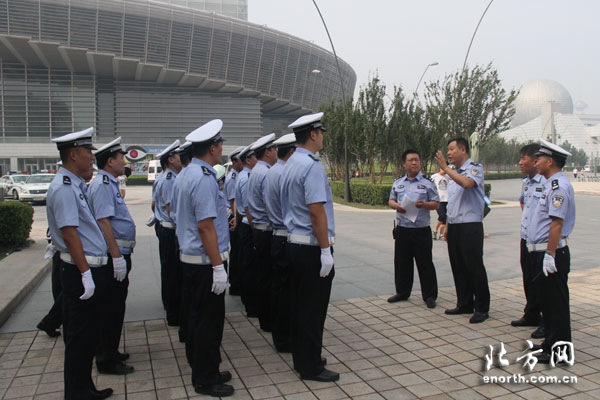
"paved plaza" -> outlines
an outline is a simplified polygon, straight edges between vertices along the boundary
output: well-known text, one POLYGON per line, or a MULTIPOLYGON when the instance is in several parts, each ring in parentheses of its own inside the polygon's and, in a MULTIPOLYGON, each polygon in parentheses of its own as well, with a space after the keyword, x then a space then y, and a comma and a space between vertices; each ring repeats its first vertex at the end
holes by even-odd
MULTIPOLYGON (((342 373, 340 382, 329 384, 300 381, 290 367, 291 355, 279 355, 273 349, 270 335, 259 331, 256 320, 244 318, 239 298, 226 295, 227 321, 223 344, 223 369, 231 370, 237 398, 337 399, 342 398, 486 398, 600 398, 599 299, 600 269, 597 254, 598 196, 577 195, 577 224, 569 242, 572 258, 570 279, 572 324, 576 358, 575 366, 567 368, 534 367, 534 375, 574 375, 579 381, 575 384, 483 384, 484 356, 492 344, 497 350, 501 342, 505 344, 510 366, 502 368, 495 366, 486 374, 500 376, 527 372, 515 359, 523 353, 531 328, 512 328, 508 322, 521 316, 524 301, 518 252, 520 209, 514 201, 520 188, 519 180, 492 181, 492 199, 510 202, 503 207, 495 207, 485 221, 485 260, 492 296, 490 319, 479 325, 470 325, 466 316, 445 316, 442 310, 454 306, 455 296, 445 242, 434 240, 434 257, 440 289, 438 308, 426 309, 420 295, 417 275, 414 292, 409 301, 390 305, 385 300, 393 291, 393 241, 391 235, 394 213, 390 210, 358 210, 336 205, 335 277, 325 336, 325 352, 330 368, 342 373)), ((160 275, 154 230, 142 224, 149 214, 149 187, 129 187, 126 199, 138 228, 138 244, 134 252, 123 345, 137 371, 125 378, 101 375, 97 378, 99 388, 112 387, 118 395, 112 398, 145 399, 197 398, 189 385, 189 368, 175 330, 166 326, 160 298, 160 275)), ((37 323, 47 311, 51 303, 50 281, 48 276, 20 305, 0 330, 0 398, 62 399, 62 340, 56 340, 34 330, 37 323)), ((36 206, 33 236, 40 240, 46 227, 44 206, 36 206)))

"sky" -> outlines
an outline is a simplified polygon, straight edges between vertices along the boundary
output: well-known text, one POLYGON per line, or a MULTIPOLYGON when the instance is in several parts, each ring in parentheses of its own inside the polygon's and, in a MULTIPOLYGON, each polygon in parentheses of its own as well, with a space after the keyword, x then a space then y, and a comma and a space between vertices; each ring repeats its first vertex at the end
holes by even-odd
MULTIPOLYGON (((339 56, 353 67, 357 75, 356 96, 359 86, 366 84, 376 72, 386 85, 388 94, 392 95, 394 85, 402 86, 405 92, 413 92, 428 63, 440 62, 428 69, 423 81, 442 79, 462 68, 468 46, 478 21, 490 0, 317 0, 339 56)), ((560 83, 571 93, 574 105, 579 99, 588 104, 585 113, 600 114, 600 94, 598 77, 600 65, 598 17, 600 13, 600 2, 593 0, 495 0, 481 23, 468 57, 468 65, 494 63, 506 89, 518 88, 531 79, 551 79, 560 83)), ((312 0, 248 0, 248 21, 282 31, 312 42, 328 50, 332 49, 312 0)), ((419 93, 425 86, 421 83, 419 93)))

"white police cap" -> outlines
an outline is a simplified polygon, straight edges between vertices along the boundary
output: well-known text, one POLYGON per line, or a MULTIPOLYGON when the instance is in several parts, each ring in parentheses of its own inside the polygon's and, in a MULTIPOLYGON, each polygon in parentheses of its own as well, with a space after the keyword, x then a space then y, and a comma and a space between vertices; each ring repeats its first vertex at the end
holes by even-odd
POLYGON ((295 132, 300 132, 304 131, 308 129, 315 129, 320 128, 322 131, 326 131, 325 127, 320 122, 323 116, 323 112, 302 116, 287 127, 291 128, 295 132))
POLYGON ((214 143, 220 141, 224 141, 220 134, 223 124, 222 120, 218 119, 214 119, 206 123, 193 131, 186 136, 186 140, 195 143, 200 143, 207 142, 214 143))
POLYGON ((281 148, 290 147, 296 143, 296 137, 294 133, 291 133, 284 135, 275 141, 274 144, 279 148, 281 148))
POLYGON ((229 154, 230 161, 231 160, 235 158, 239 158, 239 156, 240 152, 246 148, 246 146, 242 146, 238 147, 229 154))
POLYGON ((96 158, 101 158, 109 155, 115 152, 119 152, 124 154, 126 153, 121 147, 121 137, 119 137, 114 140, 98 149, 98 150, 94 152, 94 154, 96 158))
POLYGON ((246 158, 249 157, 254 154, 254 151, 252 150, 252 146, 255 144, 253 143, 244 148, 239 154, 240 159, 246 158))
POLYGON ((181 140, 177 139, 170 145, 157 155, 157 157, 160 161, 163 157, 167 157, 174 154, 174 150, 180 145, 180 141, 181 140))
POLYGON ((254 143, 251 148, 254 152, 256 152, 265 148, 267 148, 271 145, 272 145, 276 138, 276 133, 272 133, 267 135, 263 136, 256 141, 254 143))
POLYGON ((92 137, 94 130, 93 126, 84 130, 77 132, 67 134, 57 138, 52 139, 51 141, 57 144, 58 151, 59 150, 76 147, 82 147, 87 148, 92 150, 96 150, 92 142, 92 137))
POLYGON ((189 149, 193 142, 187 141, 186 142, 177 148, 175 152, 178 154, 180 154, 184 153, 189 149))
POLYGON ((560 158, 565 159, 572 154, 564 149, 557 145, 540 138, 540 149, 534 154, 537 156, 543 156, 556 157, 560 158))

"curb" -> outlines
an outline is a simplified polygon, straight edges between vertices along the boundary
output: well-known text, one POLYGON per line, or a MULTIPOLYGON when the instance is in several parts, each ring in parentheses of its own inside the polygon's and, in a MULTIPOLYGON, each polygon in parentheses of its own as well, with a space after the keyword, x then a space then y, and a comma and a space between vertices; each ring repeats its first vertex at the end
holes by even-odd
POLYGON ((41 257, 45 247, 45 241, 38 241, 29 247, 9 255, 0 262, 0 306, 0 327, 6 322, 21 302, 31 291, 35 289, 51 268, 51 260, 46 260, 41 257), (39 260, 43 260, 39 264, 31 261, 39 260))

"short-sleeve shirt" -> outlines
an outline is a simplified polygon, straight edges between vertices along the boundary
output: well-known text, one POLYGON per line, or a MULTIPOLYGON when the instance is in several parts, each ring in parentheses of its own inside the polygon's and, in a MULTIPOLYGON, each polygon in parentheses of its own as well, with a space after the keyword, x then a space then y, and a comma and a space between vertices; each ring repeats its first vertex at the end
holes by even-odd
POLYGON ((534 212, 528 231, 527 242, 534 244, 544 243, 548 242, 551 222, 553 217, 563 219, 563 224, 561 238, 565 238, 569 236, 574 229, 576 211, 575 206, 574 192, 570 181, 564 176, 562 172, 558 172, 544 182, 544 188, 534 212))
POLYGON ((440 200, 440 202, 448 202, 448 183, 449 183, 447 175, 443 175, 439 173, 435 173, 437 174, 432 175, 431 180, 435 183, 440 200))
POLYGON ((212 166, 204 161, 194 158, 178 177, 177 190, 173 199, 176 209, 176 231, 182 254, 196 256, 207 255, 198 230, 198 222, 207 219, 213 219, 214 226, 217 234, 219 251, 222 253, 229 250, 229 228, 227 215, 225 194, 220 190, 216 177, 216 172, 212 166))
MULTIPOLYGON (((135 240, 136 230, 135 224, 121 195, 120 190, 120 185, 118 179, 101 169, 98 174, 91 182, 88 189, 88 194, 89 202, 97 220, 108 218, 112 227, 115 238, 123 240, 131 241, 135 240)), ((131 254, 133 249, 120 247, 121 254, 131 254)))
POLYGON ((330 184, 324 169, 319 160, 313 153, 306 149, 299 147, 286 163, 283 169, 281 180, 282 213, 288 234, 308 236, 316 243, 316 238, 310 217, 308 205, 318 203, 323 203, 327 219, 329 237, 335 237, 335 231, 333 205, 333 199, 330 184))
POLYGON ((527 176, 523 179, 521 193, 519 197, 519 202, 523 204, 523 208, 521 222, 521 228, 520 235, 521 239, 527 239, 528 230, 536 207, 537 207, 540 198, 544 189, 545 178, 542 175, 538 174, 531 178, 527 176))
MULTIPOLYGON (((424 176, 420 171, 414 179, 410 179, 405 175, 394 182, 391 190, 389 199, 401 203, 405 196, 414 201, 421 200, 425 202, 432 201, 440 201, 435 184, 424 176)), ((428 227, 430 224, 430 211, 422 207, 418 213, 415 222, 410 221, 405 215, 399 212, 396 213, 397 221, 399 226, 407 228, 417 228, 428 227)))
POLYGON ((75 227, 82 244, 85 255, 98 257, 105 256, 108 250, 107 244, 102 232, 88 203, 86 195, 87 188, 83 180, 62 166, 51 182, 47 196, 47 217, 52 241, 58 251, 68 253, 67 248, 60 229, 64 227, 75 227))
POLYGON ((249 207, 248 206, 248 184, 249 176, 251 172, 250 168, 245 167, 238 175, 236 179, 237 180, 235 196, 236 208, 237 212, 241 215, 245 217, 246 215, 245 208, 249 207))
POLYGON ((161 177, 156 186, 155 193, 155 217, 161 222, 167 222, 172 223, 173 221, 167 210, 167 205, 170 204, 173 185, 177 176, 175 172, 170 169, 167 169, 161 177))
POLYGON ((449 177, 447 215, 449 224, 480 222, 483 220, 483 212, 485 204, 484 199, 484 171, 482 165, 474 162, 469 157, 463 165, 456 169, 456 172, 475 181, 475 185, 468 189, 462 187, 449 177))
POLYGON ((265 224, 270 225, 270 223, 266 209, 264 198, 264 183, 266 175, 271 166, 263 160, 259 160, 253 169, 248 181, 248 208, 252 217, 253 224, 265 224))
POLYGON ((281 230, 286 229, 283 218, 281 206, 281 178, 285 164, 283 160, 278 160, 268 171, 266 176, 264 185, 265 187, 265 194, 264 198, 269 218, 274 230, 275 229, 281 230))
POLYGON ((238 173, 233 168, 228 174, 226 177, 224 185, 224 190, 227 201, 228 199, 228 208, 230 208, 230 204, 229 201, 234 200, 235 198, 236 180, 238 173))

